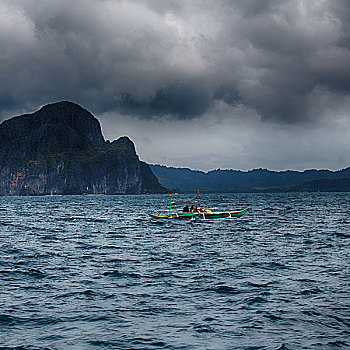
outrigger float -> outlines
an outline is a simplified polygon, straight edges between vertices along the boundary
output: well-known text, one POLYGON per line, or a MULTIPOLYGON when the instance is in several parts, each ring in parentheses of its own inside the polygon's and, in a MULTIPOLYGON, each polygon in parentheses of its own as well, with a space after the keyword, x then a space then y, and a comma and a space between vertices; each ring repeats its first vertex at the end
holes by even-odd
POLYGON ((216 208, 208 209, 204 209, 199 206, 199 190, 196 200, 192 199, 191 201, 177 202, 172 202, 170 193, 170 200, 169 209, 168 213, 163 213, 158 215, 150 213, 146 213, 152 218, 159 219, 180 219, 195 220, 212 219, 235 218, 243 216, 251 206, 239 211, 220 211, 216 208), (184 209, 179 210, 180 206, 184 209), (189 206, 192 206, 190 211, 189 206))

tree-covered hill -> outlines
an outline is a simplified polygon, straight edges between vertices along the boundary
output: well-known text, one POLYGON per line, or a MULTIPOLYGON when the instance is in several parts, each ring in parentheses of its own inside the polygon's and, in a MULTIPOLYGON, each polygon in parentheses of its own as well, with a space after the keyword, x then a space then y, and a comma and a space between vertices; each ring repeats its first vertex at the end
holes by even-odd
POLYGON ((202 192, 275 192, 298 191, 350 191, 349 180, 350 182, 350 168, 337 171, 323 170, 307 170, 302 172, 296 171, 271 171, 264 169, 256 169, 249 171, 225 170, 215 170, 207 172, 195 171, 185 168, 175 168, 158 165, 150 165, 153 172, 157 177, 160 183, 167 188, 177 189, 183 192, 195 192, 198 188, 202 192))

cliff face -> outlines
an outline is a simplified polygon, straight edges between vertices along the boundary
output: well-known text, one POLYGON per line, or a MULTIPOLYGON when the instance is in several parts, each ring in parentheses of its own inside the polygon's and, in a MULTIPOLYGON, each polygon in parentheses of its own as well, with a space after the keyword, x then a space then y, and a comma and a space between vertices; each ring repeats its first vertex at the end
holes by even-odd
POLYGON ((31 195, 54 194, 125 194, 162 193, 166 190, 159 183, 147 164, 140 161, 135 151, 134 145, 127 137, 123 137, 111 143, 103 138, 99 122, 93 115, 81 107, 71 102, 61 102, 45 106, 35 113, 12 118, 0 124, 0 195, 31 195))

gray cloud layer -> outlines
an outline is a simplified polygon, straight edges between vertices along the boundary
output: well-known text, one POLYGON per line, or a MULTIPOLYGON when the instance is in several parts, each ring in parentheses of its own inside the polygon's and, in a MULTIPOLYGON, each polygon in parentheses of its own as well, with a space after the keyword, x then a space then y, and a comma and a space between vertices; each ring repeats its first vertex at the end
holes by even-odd
POLYGON ((292 0, 276 1, 267 0, 205 1, 172 1, 150 0, 146 1, 70 0, 0 0, 1 23, 0 28, 0 109, 3 113, 12 110, 26 110, 55 100, 68 99, 76 101, 96 113, 115 111, 140 117, 169 115, 181 119, 201 116, 220 101, 232 106, 242 105, 260 115, 263 120, 281 123, 310 123, 327 114, 324 109, 331 108, 334 100, 347 99, 350 95, 350 4, 347 0, 327 1, 292 0))

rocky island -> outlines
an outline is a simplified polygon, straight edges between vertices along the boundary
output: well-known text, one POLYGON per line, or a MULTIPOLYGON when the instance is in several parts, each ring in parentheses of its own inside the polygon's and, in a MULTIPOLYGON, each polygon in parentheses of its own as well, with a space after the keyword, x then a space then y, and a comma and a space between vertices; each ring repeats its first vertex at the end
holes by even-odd
POLYGON ((167 190, 160 185, 147 164, 139 160, 133 142, 127 137, 122 137, 112 142, 104 140, 99 121, 89 112, 75 103, 64 101, 44 106, 36 113, 14 117, 0 124, 0 195, 34 195, 77 194, 132 194, 163 193, 167 190))

